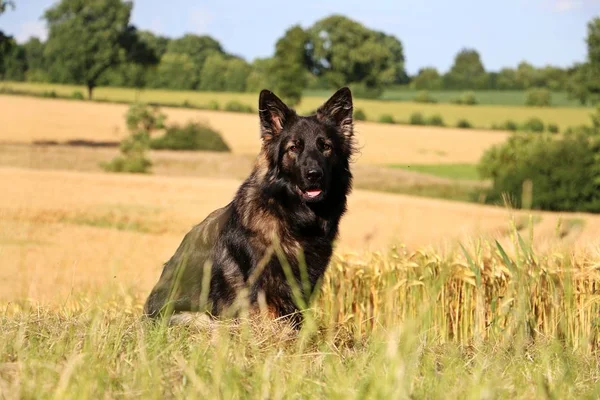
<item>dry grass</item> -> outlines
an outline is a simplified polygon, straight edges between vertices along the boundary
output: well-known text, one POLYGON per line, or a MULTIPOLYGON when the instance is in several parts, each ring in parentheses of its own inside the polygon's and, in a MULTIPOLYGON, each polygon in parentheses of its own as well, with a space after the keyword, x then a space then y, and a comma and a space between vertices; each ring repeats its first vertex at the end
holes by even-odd
POLYGON ((527 239, 514 238, 513 245, 505 248, 483 241, 461 251, 448 253, 391 251, 385 254, 335 256, 314 306, 305 311, 306 323, 297 335, 281 322, 252 319, 186 327, 151 324, 140 318, 142 298, 137 290, 111 284, 85 294, 77 292, 64 302, 47 305, 23 301, 4 305, 0 314, 0 395, 6 399, 31 398, 342 398, 346 399, 581 398, 598 398, 600 377, 597 367, 599 343, 598 316, 600 306, 595 289, 600 282, 597 259, 565 252, 535 253, 527 239))
MULTIPOLYGON (((172 253, 190 227, 203 219, 208 213, 230 201, 239 184, 238 180, 163 176, 114 175, 95 173, 0 168, 0 249, 3 265, 0 272, 0 298, 7 300, 24 296, 42 299, 60 294, 63 299, 75 288, 101 286, 111 281, 148 289, 160 270, 161 265, 172 253)), ((438 249, 454 249, 457 241, 474 237, 495 237, 505 241, 512 212, 503 209, 477 205, 356 190, 350 197, 349 210, 341 225, 340 250, 371 250, 384 249, 394 245, 415 249, 431 246, 438 249)), ((563 229, 557 230, 560 214, 538 213, 536 219, 536 239, 541 249, 559 246, 587 248, 600 235, 600 217, 589 215, 564 215, 563 229), (581 220, 579 224, 569 224, 572 219, 581 220)), ((516 213, 514 218, 519 229, 524 230, 527 224, 526 213, 516 213)))
MULTIPOLYGON (((548 123, 558 124, 562 128, 587 123, 589 119, 590 109, 561 107, 539 108, 520 106, 464 106, 449 104, 427 104, 408 102, 382 101, 357 99, 355 103, 357 108, 363 109, 369 119, 376 121, 381 115, 386 114, 392 115, 396 121, 408 122, 411 114, 415 112, 420 112, 428 116, 439 114, 448 125, 453 126, 461 119, 467 119, 473 126, 481 128, 489 128, 494 124, 502 124, 507 120, 512 120, 522 124, 531 117, 537 117, 548 123)), ((95 93, 95 98, 113 101, 132 102, 137 100, 165 104, 181 105, 187 101, 190 105, 204 106, 215 99, 222 107, 228 102, 234 100, 251 106, 256 109, 258 96, 254 93, 223 93, 152 90, 137 91, 132 89, 114 88, 96 88, 95 93)), ((84 87, 64 85, 3 82, 0 86, 9 87, 17 90, 34 93, 40 93, 46 91, 55 91, 58 95, 69 96, 75 91, 86 93, 84 87)), ((304 112, 312 111, 325 101, 326 97, 305 97, 297 110, 304 112)))
MULTIPOLYGON (((32 98, 13 96, 0 96, 0 118, 2 122, 0 141, 16 143, 30 143, 36 140, 52 140, 61 142, 73 139, 83 139, 93 141, 118 141, 127 135, 124 117, 127 109, 126 105, 92 103, 73 101, 32 98), (44 116, 38 118, 31 115, 44 116)), ((487 148, 506 139, 507 134, 500 132, 423 127, 395 126, 358 122, 356 128, 360 153, 357 157, 357 163, 376 164, 407 164, 476 163, 487 148)), ((178 109, 164 109, 170 122, 184 123, 191 120, 205 120, 222 133, 224 139, 235 154, 256 155, 260 147, 257 115, 178 109)))

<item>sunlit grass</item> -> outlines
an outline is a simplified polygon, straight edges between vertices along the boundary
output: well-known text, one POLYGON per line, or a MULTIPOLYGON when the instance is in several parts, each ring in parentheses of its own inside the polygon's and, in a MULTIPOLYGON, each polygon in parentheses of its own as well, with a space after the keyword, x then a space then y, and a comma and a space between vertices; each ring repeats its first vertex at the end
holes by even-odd
MULTIPOLYGON (((524 123, 532 117, 538 117, 546 123, 553 123, 565 128, 589 122, 590 108, 562 107, 540 108, 535 107, 490 105, 466 106, 451 104, 425 104, 403 101, 369 100, 355 99, 355 107, 364 110, 368 120, 377 121, 382 114, 390 114, 398 123, 408 123, 411 113, 420 112, 427 117, 439 114, 448 126, 455 126, 460 119, 467 119, 473 127, 489 129, 494 125, 503 125, 508 119, 519 123, 524 123)), ((126 88, 117 88, 99 87, 94 90, 94 99, 101 100, 123 102, 133 102, 138 101, 159 103, 164 105, 206 107, 215 100, 222 109, 229 101, 238 101, 257 109, 258 93, 238 93, 150 90, 138 90, 126 88)), ((59 96, 70 96, 75 92, 87 93, 84 86, 12 82, 0 82, 0 87, 36 94, 53 91, 59 96)), ((328 95, 304 97, 297 111, 304 113, 313 111, 325 101, 328 95)))
POLYGON ((396 168, 404 169, 404 170, 424 173, 440 177, 461 180, 477 180, 481 179, 477 170, 477 166, 473 164, 435 164, 427 165, 428 164, 419 165, 421 164, 407 165, 398 164, 391 167, 396 168))
POLYGON ((447 254, 423 251, 411 253, 396 248, 386 254, 336 255, 313 307, 305 312, 306 324, 298 334, 280 321, 257 320, 223 321, 202 327, 167 326, 151 323, 140 317, 143 298, 138 293, 107 286, 101 292, 74 296, 65 304, 44 306, 26 302, 5 304, 0 315, 0 389, 6 398, 422 398, 519 398, 597 398, 600 392, 597 364, 599 303, 595 289, 600 281, 597 261, 563 252, 536 254, 526 239, 516 235, 511 249, 481 239, 447 254))

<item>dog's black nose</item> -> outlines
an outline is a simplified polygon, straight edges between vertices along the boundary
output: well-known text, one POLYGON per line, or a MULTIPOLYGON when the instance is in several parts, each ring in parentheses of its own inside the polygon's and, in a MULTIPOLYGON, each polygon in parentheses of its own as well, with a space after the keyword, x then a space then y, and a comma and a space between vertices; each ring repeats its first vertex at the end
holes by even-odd
POLYGON ((307 178, 309 182, 314 183, 321 179, 323 175, 323 172, 320 170, 314 169, 307 171, 307 178))

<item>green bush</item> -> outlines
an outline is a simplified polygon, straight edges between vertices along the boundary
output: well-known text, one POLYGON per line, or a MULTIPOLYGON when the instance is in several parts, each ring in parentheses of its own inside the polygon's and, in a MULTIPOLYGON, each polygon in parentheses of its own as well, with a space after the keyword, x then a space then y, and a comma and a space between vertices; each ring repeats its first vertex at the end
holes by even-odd
POLYGON ((487 202, 503 203, 507 198, 511 205, 519 208, 529 206, 534 209, 558 211, 600 212, 600 168, 597 161, 600 151, 599 140, 584 134, 575 134, 559 139, 546 134, 528 134, 513 134, 506 143, 494 146, 484 154, 479 164, 480 175, 485 179, 491 179, 493 183, 486 196, 487 202), (529 182, 530 189, 524 197, 524 182, 529 182))
POLYGON ((231 150, 221 137, 219 132, 211 128, 209 125, 201 123, 189 123, 182 127, 178 125, 169 126, 163 136, 155 138, 150 141, 150 148, 160 150, 164 149, 177 150, 201 150, 227 152, 231 150))
POLYGON ((358 121, 365 121, 367 118, 365 112, 361 109, 356 109, 353 114, 353 118, 358 121))
POLYGON ((254 111, 252 107, 248 105, 242 103, 234 100, 227 103, 224 108, 225 111, 238 112, 253 113, 254 111))
POLYGON ((427 120, 427 125, 436 126, 445 126, 445 124, 441 115, 437 114, 432 116, 427 120))
POLYGON ((430 95, 428 91, 419 91, 416 96, 415 95, 414 101, 420 103, 435 103, 438 101, 430 95))
POLYGON ((474 105, 478 104, 478 103, 475 92, 469 91, 470 92, 466 92, 462 93, 460 97, 453 100, 452 102, 456 104, 465 105, 474 105))
POLYGON ((518 124, 515 122, 511 120, 507 120, 504 124, 504 129, 510 131, 516 132, 518 129, 518 124))
POLYGON ((58 96, 56 92, 57 91, 51 90, 53 91, 44 91, 41 96, 43 97, 50 98, 57 98, 58 96))
POLYGON ((559 133, 560 131, 560 130, 558 125, 554 123, 549 123, 547 127, 548 132, 553 133, 559 133))
POLYGON ((379 117, 379 122, 381 123, 394 124, 395 122, 393 116, 389 114, 384 114, 379 117))
POLYGON ((534 117, 532 118, 531 118, 524 124, 522 129, 525 131, 532 132, 537 132, 535 133, 543 132, 545 128, 544 123, 540 118, 534 117))
POLYGON ((152 165, 151 161, 146 156, 147 152, 150 146, 151 136, 155 131, 163 129, 166 116, 156 107, 152 107, 142 104, 135 104, 129 107, 126 117, 126 122, 130 135, 120 143, 120 150, 121 154, 109 162, 101 162, 100 165, 105 171, 112 172, 147 173, 152 165))
POLYGON ((415 112, 410 115, 409 122, 412 125, 426 125, 426 120, 422 113, 419 112, 415 112))
POLYGON ((101 162, 100 165, 104 170, 108 172, 127 173, 148 173, 151 166, 151 161, 144 157, 131 157, 117 156, 112 160, 108 162, 101 162))
POLYGON ((550 90, 542 88, 535 88, 533 89, 529 89, 526 93, 526 105, 529 106, 547 107, 551 106, 552 100, 552 95, 550 90))
POLYGON ((75 91, 71 94, 70 98, 73 99, 80 100, 84 100, 85 98, 83 94, 79 91, 75 91))
POLYGON ((213 100, 208 103, 206 108, 210 110, 216 110, 216 111, 220 110, 220 106, 218 102, 214 100, 213 100))
POLYGON ((468 120, 464 119, 460 119, 457 123, 457 128, 469 129, 472 128, 472 125, 468 120))

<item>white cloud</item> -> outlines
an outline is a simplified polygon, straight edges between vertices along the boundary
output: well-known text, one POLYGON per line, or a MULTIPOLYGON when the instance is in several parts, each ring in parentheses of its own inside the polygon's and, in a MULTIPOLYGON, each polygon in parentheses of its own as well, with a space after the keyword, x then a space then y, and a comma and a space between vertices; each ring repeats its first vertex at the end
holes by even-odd
POLYGON ((26 21, 20 25, 15 35, 16 40, 20 43, 24 43, 25 42, 32 37, 36 37, 44 41, 47 37, 47 30, 44 24, 40 21, 26 21))
POLYGON ((197 8, 199 7, 193 9, 190 13, 189 19, 191 27, 195 33, 200 34, 207 33, 212 22, 214 18, 214 16, 211 12, 204 8, 197 8))

